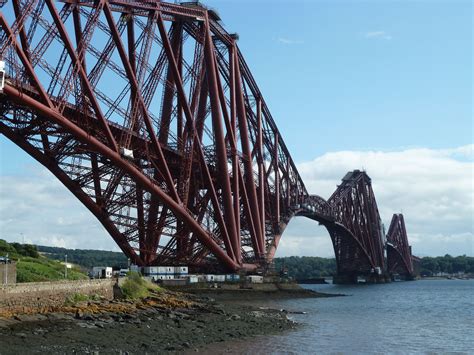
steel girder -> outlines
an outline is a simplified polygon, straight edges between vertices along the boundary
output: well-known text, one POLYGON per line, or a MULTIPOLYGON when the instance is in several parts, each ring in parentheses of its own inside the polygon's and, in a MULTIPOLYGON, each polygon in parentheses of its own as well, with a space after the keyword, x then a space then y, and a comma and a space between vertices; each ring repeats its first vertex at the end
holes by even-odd
POLYGON ((408 243, 408 239, 403 214, 394 214, 387 234, 387 269, 390 274, 394 274, 396 273, 410 277, 413 277, 414 273, 413 258, 411 251, 411 247, 408 243))
POLYGON ((332 226, 328 227, 335 249, 339 274, 355 272, 370 273, 380 267, 380 271, 386 271, 384 256, 384 236, 383 227, 378 210, 376 201, 371 184, 371 180, 364 171, 355 170, 346 174, 336 190, 328 200, 333 209, 336 222, 344 227, 350 234, 332 226))
POLYGON ((327 201, 320 197, 313 195, 307 197, 296 213, 299 216, 304 216, 317 221, 327 229, 331 237, 335 253, 338 275, 371 274, 379 267, 382 272, 386 271, 384 259, 384 234, 374 194, 371 185, 371 180, 365 172, 356 170, 346 174, 341 184, 327 201))
POLYGON ((303 202, 307 192, 266 104, 236 43, 236 37, 225 31, 215 13, 195 4, 184 6, 160 2, 105 0, 94 1, 12 0, 0 13, 0 58, 7 63, 6 85, 0 97, 0 128, 2 133, 52 172, 98 219, 127 256, 140 265, 152 265, 157 263, 200 265, 216 261, 228 270, 252 269, 272 259, 285 226, 294 213, 292 207, 303 202))

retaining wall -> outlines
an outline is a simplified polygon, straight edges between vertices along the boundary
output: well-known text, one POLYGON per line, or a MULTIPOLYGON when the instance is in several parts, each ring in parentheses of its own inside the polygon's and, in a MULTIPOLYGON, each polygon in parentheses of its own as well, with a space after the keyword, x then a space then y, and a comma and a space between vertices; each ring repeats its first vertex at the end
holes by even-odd
POLYGON ((103 280, 88 280, 66 281, 51 282, 29 283, 23 283, 12 285, 5 285, 0 288, 0 309, 8 309, 35 308, 42 309, 62 306, 67 298, 77 293, 88 295, 98 295, 109 299, 113 299, 113 287, 116 280, 108 279, 103 280))

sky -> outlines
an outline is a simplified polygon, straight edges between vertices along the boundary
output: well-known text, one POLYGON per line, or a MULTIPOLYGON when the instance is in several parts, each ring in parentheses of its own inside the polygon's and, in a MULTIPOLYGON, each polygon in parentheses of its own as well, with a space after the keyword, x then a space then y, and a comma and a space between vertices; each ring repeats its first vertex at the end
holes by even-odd
MULTIPOLYGON (((260 1, 216 1, 204 2, 218 11, 227 30, 239 34, 239 46, 259 86, 310 193, 328 198, 347 171, 364 168, 372 179, 374 191, 383 222, 388 227, 392 214, 403 212, 410 242, 416 255, 474 255, 474 193, 472 72, 472 1, 260 1)), ((0 136, 0 238, 76 248, 118 249, 100 225, 80 203, 49 173, 6 139, 0 136)), ((332 257, 334 254, 328 233, 314 222, 303 218, 293 218, 283 236, 277 256, 300 255, 332 257)))

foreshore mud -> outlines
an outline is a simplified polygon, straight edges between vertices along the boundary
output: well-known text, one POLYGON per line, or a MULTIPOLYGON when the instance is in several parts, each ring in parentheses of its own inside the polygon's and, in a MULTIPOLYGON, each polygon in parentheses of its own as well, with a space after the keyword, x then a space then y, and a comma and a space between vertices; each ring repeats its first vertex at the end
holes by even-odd
POLYGON ((294 297, 322 297, 326 295, 299 290, 266 292, 243 290, 239 292, 224 290, 193 290, 193 294, 168 291, 159 292, 142 301, 88 301, 38 314, 21 314, 0 318, 0 354, 39 353, 83 353, 116 354, 120 353, 139 354, 149 353, 197 351, 205 345, 259 335, 273 334, 299 326, 287 318, 288 311, 249 306, 237 303, 242 300, 260 299, 264 296, 266 300, 294 297))

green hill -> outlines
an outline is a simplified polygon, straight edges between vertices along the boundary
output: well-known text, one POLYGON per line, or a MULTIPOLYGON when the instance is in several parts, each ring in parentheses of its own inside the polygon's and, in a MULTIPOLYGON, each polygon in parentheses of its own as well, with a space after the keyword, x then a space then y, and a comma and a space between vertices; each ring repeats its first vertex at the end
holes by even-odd
MULTIPOLYGON (((39 254, 37 248, 33 245, 14 243, 9 243, 4 240, 0 239, 0 256, 4 256, 8 255, 9 258, 16 261, 17 273, 17 282, 36 282, 47 281, 64 280, 65 266, 59 260, 52 260, 39 254)), ((86 279, 89 277, 77 267, 73 267, 67 271, 67 279, 71 280, 86 279)))
POLYGON ((90 269, 95 266, 110 266, 116 269, 124 268, 128 267, 127 257, 121 252, 116 252, 99 250, 77 249, 69 249, 57 247, 41 246, 37 245, 37 251, 49 258, 64 261, 65 259, 65 255, 67 255, 67 260, 75 264, 77 264, 87 269, 90 269))

